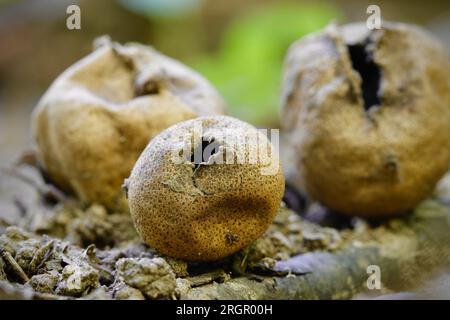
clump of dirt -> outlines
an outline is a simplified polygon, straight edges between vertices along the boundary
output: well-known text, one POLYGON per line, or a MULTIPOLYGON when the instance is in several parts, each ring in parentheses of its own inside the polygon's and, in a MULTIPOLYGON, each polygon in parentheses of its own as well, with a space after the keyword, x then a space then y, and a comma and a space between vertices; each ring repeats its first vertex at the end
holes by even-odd
MULTIPOLYGON (((119 284, 122 283, 132 288, 137 289, 146 297, 150 299, 168 298, 175 297, 176 283, 176 279, 175 274, 169 264, 162 258, 156 257, 158 258, 122 258, 116 262, 117 280, 119 284)), ((121 291, 123 294, 123 289, 121 291)))
POLYGON ((129 215, 118 213, 109 214, 103 206, 94 204, 85 211, 78 210, 77 215, 67 229, 67 237, 71 243, 84 247, 90 244, 94 244, 100 248, 113 248, 134 240, 138 240, 138 236, 133 225, 131 218, 129 215))

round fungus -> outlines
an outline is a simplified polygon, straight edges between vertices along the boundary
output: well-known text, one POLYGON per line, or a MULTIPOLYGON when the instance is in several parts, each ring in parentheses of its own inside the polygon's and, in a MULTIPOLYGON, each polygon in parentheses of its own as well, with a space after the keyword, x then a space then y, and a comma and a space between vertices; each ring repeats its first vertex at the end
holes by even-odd
POLYGON ((196 261, 207 261, 216 260, 229 256, 257 239, 270 225, 279 207, 284 191, 284 180, 278 156, 266 135, 247 123, 227 116, 209 116, 181 122, 165 130, 154 138, 142 153, 125 184, 127 191, 130 209, 137 231, 148 245, 167 255, 182 259, 196 261))
POLYGON ((213 87, 199 75, 182 64, 159 53, 150 47, 137 44, 122 45, 104 40, 92 53, 72 66, 57 78, 39 102, 33 113, 32 125, 39 158, 42 166, 54 183, 65 190, 74 193, 84 202, 98 202, 113 210, 127 210, 128 208, 121 186, 124 178, 128 176, 136 160, 151 138, 172 124, 199 116, 224 114, 224 104, 222 99, 213 87))
POLYGON ((380 30, 369 30, 363 22, 339 26, 332 24, 323 31, 306 37, 293 44, 287 55, 284 72, 282 122, 288 137, 288 148, 293 160, 286 172, 288 181, 336 212, 369 217, 405 213, 432 193, 436 183, 448 169, 450 156, 450 60, 445 48, 431 35, 419 27, 405 24, 384 22, 380 30))

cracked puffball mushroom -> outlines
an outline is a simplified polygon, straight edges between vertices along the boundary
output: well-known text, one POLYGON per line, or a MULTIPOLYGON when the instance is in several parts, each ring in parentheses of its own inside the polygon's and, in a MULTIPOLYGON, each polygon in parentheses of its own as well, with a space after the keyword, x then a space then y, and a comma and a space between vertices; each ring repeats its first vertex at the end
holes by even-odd
POLYGON ((132 167, 149 140, 164 129, 178 122, 194 118, 198 116, 224 114, 224 102, 212 86, 201 76, 180 63, 161 54, 150 47, 137 44, 122 45, 103 39, 92 53, 72 66, 57 78, 41 99, 34 111, 32 119, 33 132, 37 145, 37 151, 40 163, 53 182, 66 191, 73 192, 83 201, 89 203, 96 202, 104 205, 111 210, 127 211, 128 207, 121 185, 126 177, 130 174, 132 167))
POLYGON ((323 31, 302 39, 290 47, 285 63, 282 104, 282 117, 291 163, 285 164, 287 181, 336 212, 367 217, 378 217, 403 213, 413 208, 422 200, 431 194, 437 182, 448 169, 450 158, 450 64, 448 53, 435 38, 419 27, 405 24, 384 22, 381 30, 368 30, 365 23, 350 24, 342 26, 330 25, 323 31))
POLYGON ((177 124, 163 131, 152 140, 141 155, 125 183, 131 213, 136 229, 145 243, 164 254, 181 259, 195 261, 213 261, 229 256, 253 242, 269 227, 279 207, 284 191, 284 179, 278 157, 268 137, 249 124, 227 116, 211 116, 198 118, 177 124))

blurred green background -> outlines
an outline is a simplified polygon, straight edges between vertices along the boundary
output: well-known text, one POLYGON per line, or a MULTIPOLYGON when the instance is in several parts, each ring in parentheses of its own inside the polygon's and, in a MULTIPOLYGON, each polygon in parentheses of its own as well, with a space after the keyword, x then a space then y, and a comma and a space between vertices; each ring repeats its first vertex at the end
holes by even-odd
POLYGON ((81 0, 77 1, 55 0, 0 0, 0 162, 9 162, 30 146, 29 119, 32 108, 55 77, 74 62, 90 52, 93 39, 106 33, 114 40, 122 42, 135 41, 152 45, 160 51, 181 61, 200 72, 216 86, 228 102, 230 114, 259 126, 278 127, 279 94, 283 58, 289 45, 297 39, 324 26, 334 19, 339 22, 362 21, 367 19, 366 7, 370 4, 376 4, 380 6, 383 19, 416 23, 428 28, 439 37, 450 47, 450 1, 401 0, 397 1, 348 1, 228 0, 81 0), (66 7, 72 3, 81 7, 81 30, 67 30, 66 25, 66 7))

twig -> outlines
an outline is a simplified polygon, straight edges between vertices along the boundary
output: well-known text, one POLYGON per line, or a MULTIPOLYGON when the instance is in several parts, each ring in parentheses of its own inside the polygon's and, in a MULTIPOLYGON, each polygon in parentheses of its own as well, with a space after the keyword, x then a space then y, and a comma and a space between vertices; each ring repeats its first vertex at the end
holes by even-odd
POLYGON ((30 280, 26 274, 20 266, 15 260, 10 253, 2 248, 0 248, 0 255, 3 259, 8 269, 16 276, 17 276, 22 283, 26 283, 30 280))

